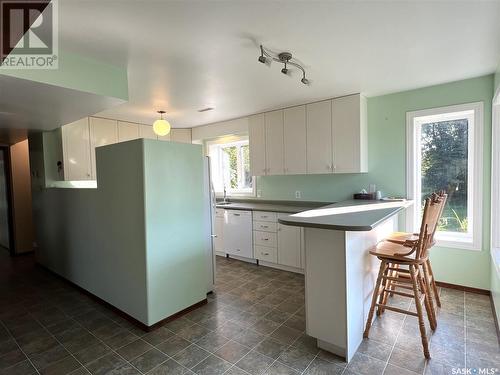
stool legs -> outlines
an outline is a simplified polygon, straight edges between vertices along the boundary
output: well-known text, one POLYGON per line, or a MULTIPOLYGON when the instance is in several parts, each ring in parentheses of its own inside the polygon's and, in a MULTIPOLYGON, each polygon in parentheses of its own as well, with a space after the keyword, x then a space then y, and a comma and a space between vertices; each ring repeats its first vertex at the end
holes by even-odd
POLYGON ((414 265, 410 265, 410 273, 412 282, 414 297, 417 313, 422 344, 425 358, 430 359, 430 355, 428 346, 428 342, 426 334, 425 324, 422 311, 421 300, 420 294, 417 282, 418 275, 419 269, 414 265))
POLYGON ((431 279, 431 286, 433 290, 434 295, 438 307, 441 307, 441 303, 438 290, 437 287, 431 265, 430 260, 427 260, 425 265, 426 265, 429 275, 431 279))
POLYGON ((377 300, 379 294, 382 281, 382 277, 386 270, 388 266, 386 261, 382 260, 380 266, 378 276, 375 285, 373 293, 371 305, 368 316, 366 326, 363 337, 368 339, 368 337, 372 322, 375 308, 377 300))

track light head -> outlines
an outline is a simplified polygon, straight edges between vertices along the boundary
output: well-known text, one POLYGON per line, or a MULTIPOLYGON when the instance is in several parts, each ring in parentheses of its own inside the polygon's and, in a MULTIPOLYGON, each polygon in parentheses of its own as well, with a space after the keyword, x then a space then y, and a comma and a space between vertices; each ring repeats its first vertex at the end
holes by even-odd
POLYGON ((306 85, 308 85, 310 83, 308 79, 304 77, 301 79, 301 82, 306 85))
POLYGON ((281 72, 286 75, 288 75, 289 71, 289 69, 287 69, 287 64, 285 61, 284 66, 285 67, 281 69, 281 72))
POLYGON ((260 57, 259 55, 258 61, 264 64, 267 62, 266 56, 265 58, 262 54, 260 57))

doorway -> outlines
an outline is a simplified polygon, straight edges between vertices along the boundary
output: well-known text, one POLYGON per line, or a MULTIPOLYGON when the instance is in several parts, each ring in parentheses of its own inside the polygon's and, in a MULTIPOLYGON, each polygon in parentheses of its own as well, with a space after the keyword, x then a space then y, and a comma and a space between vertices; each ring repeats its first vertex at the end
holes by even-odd
POLYGON ((10 164, 9 151, 8 147, 0 146, 0 251, 9 251, 12 255, 14 247, 13 245, 12 224, 12 220, 11 222, 12 215, 10 193, 10 164))

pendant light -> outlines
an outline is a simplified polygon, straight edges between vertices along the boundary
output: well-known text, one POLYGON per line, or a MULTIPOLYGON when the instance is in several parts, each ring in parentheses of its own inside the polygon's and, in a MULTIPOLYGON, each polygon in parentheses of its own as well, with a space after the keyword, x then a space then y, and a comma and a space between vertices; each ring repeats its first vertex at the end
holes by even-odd
POLYGON ((155 134, 159 136, 164 136, 170 133, 171 127, 170 123, 167 120, 163 119, 163 114, 167 113, 166 112, 161 110, 162 111, 157 111, 160 115, 160 119, 156 120, 153 124, 153 129, 155 134))

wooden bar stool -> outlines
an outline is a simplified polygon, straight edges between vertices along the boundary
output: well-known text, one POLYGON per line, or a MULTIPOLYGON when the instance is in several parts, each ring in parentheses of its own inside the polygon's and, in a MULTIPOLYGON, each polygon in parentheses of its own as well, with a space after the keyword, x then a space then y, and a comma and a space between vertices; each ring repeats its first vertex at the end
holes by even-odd
MULTIPOLYGON (((399 232, 395 232, 384 240, 400 244, 408 244, 415 243, 418 239, 418 233, 399 232)), ((434 199, 438 198, 443 200, 441 203, 441 210, 437 220, 432 231, 432 236, 431 236, 429 249, 433 247, 435 243, 434 237, 441 217, 445 207, 448 195, 443 190, 433 194, 434 199)), ((436 283, 431 264, 430 259, 428 259, 424 265, 427 269, 429 276, 428 284, 431 286, 434 298, 438 307, 441 307, 441 303, 436 283)))
POLYGON ((387 241, 383 241, 370 251, 370 254, 376 256, 381 262, 377 279, 373 294, 372 301, 363 337, 368 338, 376 306, 382 313, 385 309, 418 317, 420 333, 425 357, 430 358, 428 343, 423 315, 422 304, 424 304, 432 330, 436 325, 436 321, 430 289, 428 282, 429 278, 425 264, 428 259, 428 250, 433 231, 440 214, 444 200, 433 195, 425 200, 424 209, 421 226, 417 241, 403 244, 387 241), (386 305, 389 292, 405 297, 412 298, 415 302, 417 312, 386 305), (408 290, 402 293, 398 288, 408 290))

